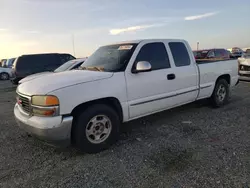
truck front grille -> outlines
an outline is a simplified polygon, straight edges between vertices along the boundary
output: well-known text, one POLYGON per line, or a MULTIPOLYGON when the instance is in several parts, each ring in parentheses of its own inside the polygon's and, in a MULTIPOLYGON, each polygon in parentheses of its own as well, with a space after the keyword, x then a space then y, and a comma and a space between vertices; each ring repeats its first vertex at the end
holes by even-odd
POLYGON ((29 98, 18 94, 17 97, 17 101, 18 105, 22 108, 23 111, 29 114, 30 112, 30 102, 29 98))
POLYGON ((242 65, 240 65, 240 70, 245 71, 250 71, 250 66, 242 65))

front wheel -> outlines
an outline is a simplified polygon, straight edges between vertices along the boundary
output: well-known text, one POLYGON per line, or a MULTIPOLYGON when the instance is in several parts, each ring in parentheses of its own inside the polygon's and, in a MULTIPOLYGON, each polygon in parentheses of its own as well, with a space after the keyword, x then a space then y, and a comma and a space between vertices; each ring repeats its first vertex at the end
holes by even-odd
POLYGON ((0 75, 0 79, 3 80, 8 80, 9 78, 9 74, 4 72, 5 73, 1 73, 0 75))
POLYGON ((84 152, 91 153, 96 153, 106 149, 110 147, 114 143, 115 143, 119 135, 120 120, 118 114, 110 107, 106 105, 102 104, 96 104, 89 107, 85 110, 74 117, 75 119, 72 132, 73 141, 77 148, 84 152))
POLYGON ((212 105, 215 107, 220 107, 224 105, 229 101, 230 93, 230 88, 228 83, 225 79, 221 79, 217 81, 212 95, 211 98, 212 105))

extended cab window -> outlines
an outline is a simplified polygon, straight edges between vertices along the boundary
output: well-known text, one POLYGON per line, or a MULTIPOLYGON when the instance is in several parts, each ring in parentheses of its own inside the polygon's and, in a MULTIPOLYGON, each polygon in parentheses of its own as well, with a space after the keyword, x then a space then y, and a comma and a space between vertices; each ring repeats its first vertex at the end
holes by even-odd
POLYGON ((152 70, 164 69, 165 68, 170 68, 170 64, 168 55, 164 44, 160 42, 155 42, 157 43, 149 43, 144 45, 139 52, 136 59, 136 62, 142 61, 146 61, 150 63, 152 67, 152 70))
POLYGON ((180 42, 170 42, 169 45, 171 52, 173 56, 174 62, 176 66, 177 67, 186 66, 190 65, 191 61, 190 63, 190 59, 186 46, 185 47, 184 43, 180 42))

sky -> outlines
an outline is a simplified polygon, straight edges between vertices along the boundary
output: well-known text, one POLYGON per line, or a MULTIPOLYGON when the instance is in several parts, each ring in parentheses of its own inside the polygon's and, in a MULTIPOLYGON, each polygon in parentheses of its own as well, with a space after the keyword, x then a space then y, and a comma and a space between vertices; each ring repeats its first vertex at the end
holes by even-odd
POLYGON ((243 48, 250 47, 250 0, 155 0, 45 0, 0 0, 0 58, 7 58, 16 57, 23 54, 54 52, 66 52, 79 57, 89 56, 101 45, 122 41, 138 39, 159 38, 178 38, 187 40, 194 50, 199 42, 199 49, 220 47, 224 48, 239 47, 243 48), (73 47, 73 40, 75 49, 73 47))

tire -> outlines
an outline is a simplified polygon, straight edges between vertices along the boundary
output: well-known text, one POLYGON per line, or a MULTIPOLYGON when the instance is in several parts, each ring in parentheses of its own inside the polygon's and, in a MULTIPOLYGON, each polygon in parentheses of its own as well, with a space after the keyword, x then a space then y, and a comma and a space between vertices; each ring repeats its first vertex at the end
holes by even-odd
POLYGON ((0 75, 0 79, 3 80, 8 80, 9 78, 9 74, 4 72, 5 73, 1 73, 0 75))
POLYGON ((107 105, 101 104, 96 104, 91 106, 90 106, 85 110, 74 117, 74 120, 72 132, 72 140, 74 145, 83 152, 92 153, 97 153, 104 150, 109 148, 113 144, 118 140, 119 134, 120 120, 118 115, 112 108, 107 105), (100 121, 106 122, 105 124, 100 121), (111 124, 111 129, 109 128, 111 124))
POLYGON ((221 107, 228 103, 229 102, 230 94, 230 90, 229 83, 224 79, 219 79, 216 83, 213 93, 211 97, 211 101, 213 106, 214 107, 216 108, 221 107))

